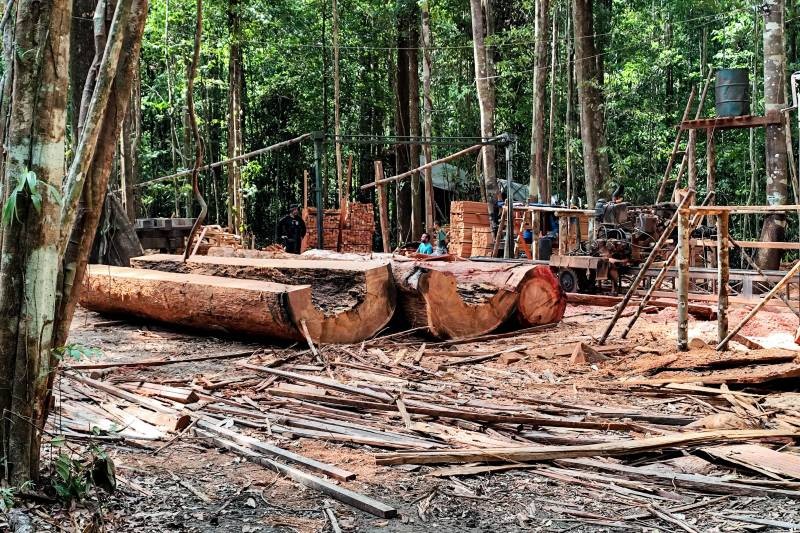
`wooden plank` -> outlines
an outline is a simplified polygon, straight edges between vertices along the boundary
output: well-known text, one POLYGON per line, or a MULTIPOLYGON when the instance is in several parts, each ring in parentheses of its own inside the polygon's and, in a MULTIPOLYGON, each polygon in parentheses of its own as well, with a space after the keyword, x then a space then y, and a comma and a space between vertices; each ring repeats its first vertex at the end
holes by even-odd
POLYGON ((721 459, 750 467, 754 470, 760 472, 764 470, 785 477, 800 479, 800 455, 784 452, 779 452, 763 446, 751 444, 742 444, 734 445, 702 448, 704 452, 721 459))
MULTIPOLYGON (((781 242, 771 241, 767 242, 755 241, 738 241, 737 239, 736 244, 743 248, 766 249, 799 250, 800 250, 800 242, 781 242)), ((692 239, 691 244, 693 246, 712 248, 717 247, 717 240, 701 239, 692 239)))
POLYGON ((194 430, 197 434, 210 440, 220 447, 233 451, 254 462, 267 467, 307 487, 321 492, 343 503, 382 518, 392 518, 397 516, 397 509, 364 495, 339 486, 297 469, 277 462, 254 452, 235 443, 218 437, 201 430, 194 430))
POLYGON ((256 352, 252 350, 223 354, 214 354, 210 355, 189 357, 180 359, 148 359, 137 361, 84 363, 80 363, 64 365, 72 369, 84 370, 89 369, 101 369, 121 367, 148 367, 213 360, 222 360, 226 359, 250 357, 256 352))
POLYGON ((744 496, 773 497, 784 497, 794 499, 800 499, 800 491, 777 489, 747 484, 748 483, 726 481, 717 477, 695 474, 687 474, 675 472, 666 472, 660 469, 644 467, 636 467, 615 463, 589 459, 564 459, 557 462, 575 466, 593 468, 598 470, 624 474, 629 478, 649 482, 659 481, 671 486, 719 494, 728 494, 744 496))
POLYGON ((364 396, 382 401, 393 402, 394 400, 389 395, 368 389, 351 386, 331 379, 323 378, 301 374, 260 366, 240 362, 239 367, 266 373, 296 381, 308 383, 335 390, 342 392, 364 396))
POLYGON ((551 446, 506 448, 464 449, 440 451, 383 453, 376 455, 376 464, 381 465, 412 464, 437 464, 483 462, 499 462, 510 461, 529 462, 568 458, 600 456, 617 456, 658 450, 671 447, 682 447, 719 442, 752 440, 765 438, 786 437, 800 437, 800 430, 791 429, 787 430, 724 430, 695 432, 580 446, 551 446))
POLYGON ((719 384, 723 383, 750 384, 759 384, 774 380, 800 377, 800 362, 783 363, 759 365, 734 369, 724 369, 704 374, 678 374, 661 377, 657 376, 651 379, 626 381, 625 385, 658 385, 690 383, 719 384))
POLYGON ((196 427, 230 440, 245 448, 261 453, 280 458, 302 465, 308 468, 325 474, 335 479, 343 481, 355 480, 356 474, 338 467, 299 455, 279 447, 216 425, 204 419, 200 419, 196 422, 196 427))

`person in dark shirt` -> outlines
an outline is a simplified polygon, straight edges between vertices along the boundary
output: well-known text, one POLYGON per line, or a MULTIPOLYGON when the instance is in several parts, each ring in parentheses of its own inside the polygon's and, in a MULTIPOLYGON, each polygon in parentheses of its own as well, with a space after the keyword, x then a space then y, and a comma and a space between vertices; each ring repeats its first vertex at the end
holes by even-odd
POLYGON ((287 252, 294 254, 299 254, 302 240, 306 234, 306 226, 299 213, 299 205, 294 205, 290 207, 290 213, 282 218, 278 223, 278 234, 287 252))

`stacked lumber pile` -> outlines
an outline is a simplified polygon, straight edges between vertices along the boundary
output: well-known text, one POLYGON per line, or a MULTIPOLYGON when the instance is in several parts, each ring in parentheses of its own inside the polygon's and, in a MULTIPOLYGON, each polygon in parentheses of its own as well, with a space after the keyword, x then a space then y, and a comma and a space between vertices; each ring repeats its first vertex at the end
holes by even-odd
POLYGON ((451 254, 461 257, 470 257, 472 254, 472 235, 473 229, 477 227, 482 229, 489 228, 491 225, 486 204, 482 202, 462 201, 451 202, 449 245, 448 249, 451 254))
POLYGON ((477 226, 472 228, 471 257, 480 257, 491 256, 493 249, 494 237, 490 227, 485 227, 477 226))
MULTIPOLYGON (((339 243, 341 216, 340 210, 336 209, 325 209, 323 217, 323 249, 337 251, 339 243)), ((306 226, 307 232, 302 244, 301 249, 303 251, 317 246, 317 209, 312 207, 303 209, 302 217, 306 226)))
POLYGON ((368 254, 372 252, 373 248, 373 236, 375 231, 375 227, 373 207, 372 203, 352 203, 348 205, 344 224, 341 230, 341 245, 339 251, 343 253, 353 253, 368 254))

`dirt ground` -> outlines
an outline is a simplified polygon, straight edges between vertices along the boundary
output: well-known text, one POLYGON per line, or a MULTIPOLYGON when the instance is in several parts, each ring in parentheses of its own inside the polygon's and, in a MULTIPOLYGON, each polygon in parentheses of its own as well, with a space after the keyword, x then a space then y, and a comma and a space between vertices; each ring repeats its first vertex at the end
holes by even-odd
MULTIPOLYGON (((220 450, 187 432, 163 449, 161 441, 110 441, 101 443, 117 467, 118 491, 110 496, 98 492, 71 509, 25 502, 40 531, 235 532, 334 531, 324 509, 329 506, 342 530, 399 532, 500 531, 672 531, 680 528, 668 518, 673 517, 697 531, 780 530, 735 520, 731 516, 742 515, 799 523, 800 506, 790 499, 712 494, 587 474, 581 477, 554 462, 526 465, 520 469, 469 476, 434 477, 436 466, 376 466, 373 454, 384 451, 368 445, 276 436, 271 441, 303 455, 342 466, 357 474, 356 481, 337 483, 397 507, 399 518, 381 519, 347 506, 228 451, 220 450), (666 517, 652 510, 673 509, 666 517)), ((613 336, 609 343, 621 347, 605 361, 590 365, 571 365, 569 355, 551 355, 571 342, 595 343, 612 312, 607 309, 571 305, 563 322, 551 330, 457 347, 463 350, 490 350, 524 344, 521 360, 508 364, 499 360, 448 368, 429 382, 458 402, 536 403, 541 414, 559 414, 559 402, 605 409, 641 409, 651 413, 698 418, 717 411, 709 397, 662 396, 651 390, 626 386, 620 381, 649 359, 675 354, 676 313, 669 308, 642 318, 627 341, 613 336)), ((73 324, 71 342, 101 350, 100 361, 133 361, 147 359, 171 359, 263 349, 284 354, 306 347, 277 346, 245 339, 224 339, 144 323, 122 322, 80 310, 73 324)), ((131 367, 94 372, 96 376, 115 381, 144 381, 158 383, 187 383, 200 376, 217 381, 247 374, 237 365, 240 359, 226 359, 141 368, 131 367)), ((792 314, 764 312, 742 332, 770 348, 797 348, 791 342, 798 321, 792 314)), ((673 449, 658 456, 657 467, 681 472, 737 476, 754 474, 673 449)), ((691 335, 712 342, 716 333, 716 322, 692 322, 691 335)), ((403 348, 413 352, 427 339, 407 337, 386 352, 403 348)), ((442 359, 433 357, 420 361, 432 376, 442 359)), ((580 438, 583 430, 552 428, 551 433, 580 438)), ((797 390, 793 382, 774 385, 784 390, 797 390)), ((337 347, 322 346, 322 352, 334 356, 337 347)), ((737 309, 730 318, 734 324, 745 312, 737 309)), ((56 451, 46 445, 43 457, 50 459, 56 451)), ((69 439, 78 450, 86 440, 69 439)), ((403 428, 399 415, 391 423, 403 428)), ((638 460, 626 456, 627 465, 638 460)), ((784 479, 779 486, 793 486, 784 479)), ((373 417, 364 413, 365 424, 373 417)), ((586 430, 587 439, 597 434, 586 430)), ((312 362, 301 358, 292 363, 312 362)), ((651 457, 641 463, 655 463, 651 457)))

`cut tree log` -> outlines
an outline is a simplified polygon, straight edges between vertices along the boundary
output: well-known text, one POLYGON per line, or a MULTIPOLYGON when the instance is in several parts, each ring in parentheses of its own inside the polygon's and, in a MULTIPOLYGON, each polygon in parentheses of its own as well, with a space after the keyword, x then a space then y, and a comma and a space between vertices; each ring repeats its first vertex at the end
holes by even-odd
POLYGON ((305 307, 305 318, 309 333, 314 342, 351 344, 374 336, 388 324, 395 310, 395 290, 387 261, 359 261, 222 257, 193 256, 184 263, 181 256, 158 254, 135 258, 131 261, 132 267, 170 272, 216 276, 272 282, 288 285, 309 285, 311 289, 311 305, 305 307))
POLYGON ((486 263, 466 261, 447 262, 441 261, 392 260, 392 271, 398 291, 398 306, 410 324, 415 327, 426 327, 433 336, 446 339, 470 338, 490 333, 510 318, 517 308, 521 289, 529 279, 535 276, 534 267, 529 265, 486 263))
POLYGON ((80 298, 80 305, 92 311, 132 316, 209 331, 220 331, 294 340, 304 340, 297 326, 301 320, 315 316, 311 303, 311 289, 307 286, 292 286, 262 281, 244 280, 189 274, 181 274, 129 268, 89 265, 80 298))
POLYGON ((550 268, 544 265, 535 265, 531 276, 526 278, 520 289, 520 293, 516 315, 517 320, 522 327, 528 327, 559 322, 563 319, 567 304, 566 294, 561 287, 557 279, 550 268))

